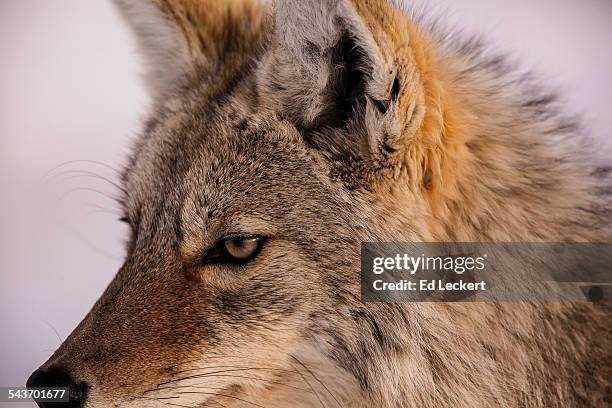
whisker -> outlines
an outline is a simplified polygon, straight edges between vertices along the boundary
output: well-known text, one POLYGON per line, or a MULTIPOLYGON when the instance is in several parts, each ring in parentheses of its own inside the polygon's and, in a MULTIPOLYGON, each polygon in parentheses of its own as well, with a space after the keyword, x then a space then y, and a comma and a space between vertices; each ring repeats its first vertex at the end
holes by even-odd
POLYGON ((186 391, 182 392, 177 392, 180 394, 193 394, 212 395, 218 397, 230 398, 233 399, 262 408, 266 408, 265 407, 261 405, 254 402, 250 401, 234 396, 231 395, 206 392, 193 392, 186 391))
POLYGON ((225 365, 219 365, 215 366, 209 366, 198 368, 192 368, 179 371, 174 374, 176 375, 192 371, 212 369, 226 368, 240 370, 272 370, 288 372, 295 372, 295 370, 282 368, 270 367, 261 367, 247 366, 225 365))
MULTIPOLYGON (((233 399, 261 408, 265 408, 264 406, 248 400, 231 395, 226 394, 222 394, 213 392, 197 391, 189 392, 191 391, 180 391, 176 394, 187 394, 210 395, 216 397, 228 398, 233 399)), ((180 398, 179 396, 159 397, 155 398, 142 396, 136 398, 142 399, 159 401, 165 404, 180 406, 190 408, 182 405, 170 403, 162 402, 161 400, 169 399, 173 399, 180 398)), ((214 388, 207 388, 210 389, 216 389, 214 388)), ((216 388, 219 389, 224 389, 222 388, 216 388)), ((217 401, 211 401, 216 402, 217 401)))
MULTIPOLYGON (((178 371, 173 375, 178 375, 192 372, 192 375, 185 375, 158 383, 156 388, 149 389, 143 392, 145 393, 171 389, 185 389, 212 388, 205 386, 206 382, 202 382, 192 385, 178 385, 182 381, 212 378, 218 377, 239 378, 256 381, 260 381, 279 386, 287 387, 293 389, 304 392, 312 392, 318 400, 321 407, 325 408, 326 404, 319 393, 305 375, 301 371, 296 368, 283 368, 264 366, 245 366, 223 365, 213 365, 215 366, 194 367, 178 371), (279 380, 275 379, 267 379, 255 376, 231 374, 229 373, 244 371, 263 371, 266 370, 299 374, 302 380, 309 388, 297 387, 289 384, 285 384, 279 380), (207 371, 212 369, 227 368, 223 370, 207 371)), ((314 372, 295 356, 290 356, 328 393, 335 402, 339 408, 343 408, 343 406, 335 395, 317 376, 314 372)), ((245 360, 243 356, 218 355, 208 356, 204 356, 188 360, 169 366, 168 368, 183 366, 191 362, 204 360, 235 359, 245 360)), ((201 391, 181 391, 181 393, 196 393, 201 391)), ((259 361, 254 359, 247 359, 247 361, 259 361)))
MULTIPOLYGON (((205 373, 204 374, 200 374, 194 379, 211 377, 212 378, 219 377, 226 378, 237 378, 253 380, 257 380, 268 383, 290 388, 301 391, 310 391, 304 388, 298 387, 283 383, 278 380, 270 380, 262 378, 257 377, 237 375, 223 374, 217 374, 209 375, 205 373)), ((181 388, 196 388, 205 383, 201 383, 193 385, 183 385, 169 386, 150 389, 144 391, 144 393, 150 392, 154 392, 159 390, 181 388)))
POLYGON ((55 180, 62 176, 66 175, 70 175, 69 177, 65 177, 61 179, 62 181, 71 180, 82 178, 91 178, 99 180, 106 182, 115 188, 124 193, 126 192, 125 188, 116 182, 110 179, 93 172, 78 170, 67 170, 53 176, 50 180, 55 180))
POLYGON ((182 377, 174 380, 171 380, 159 383, 158 386, 165 385, 180 381, 196 378, 200 378, 207 375, 214 374, 223 374, 229 372, 239 371, 258 370, 256 369, 265 370, 273 370, 289 372, 296 372, 293 370, 277 369, 273 368, 263 367, 250 367, 248 368, 232 368, 232 369, 216 371, 194 375, 182 377))
POLYGON ((322 400, 318 393, 315 389, 301 372, 298 369, 298 372, 302 379, 309 387, 312 391, 319 402, 323 408, 325 408, 325 405, 322 400))
POLYGON ((314 374, 309 368, 296 357, 292 355, 291 354, 291 358, 292 358, 296 361, 305 369, 306 369, 311 376, 327 391, 334 400, 339 407, 343 408, 343 406, 338 400, 336 397, 322 381, 316 376, 314 374))
POLYGON ((109 214, 114 216, 116 217, 120 217, 122 216, 121 212, 111 209, 92 203, 85 203, 87 206, 92 208, 91 214, 100 213, 109 214))
POLYGON ((48 326, 48 327, 52 329, 59 341, 60 346, 63 342, 64 341, 57 330, 56 329, 51 323, 43 319, 39 319, 44 323, 48 326))
POLYGON ((121 172, 108 164, 100 161, 92 160, 84 160, 72 160, 61 163, 53 167, 43 174, 43 178, 49 177, 53 172, 59 169, 68 165, 74 164, 81 163, 93 164, 101 166, 111 170, 119 176, 121 176, 121 172))
POLYGON ((118 202, 120 202, 120 201, 119 197, 114 196, 110 195, 109 194, 99 190, 93 188, 85 187, 77 187, 72 189, 71 189, 64 193, 64 194, 61 198, 61 200, 65 199, 67 196, 75 192, 78 192, 83 191, 96 193, 108 199, 118 202))
POLYGON ((106 258, 115 261, 120 261, 122 257, 119 257, 113 254, 98 247, 92 243, 83 235, 77 230, 69 225, 65 223, 58 224, 77 238, 93 251, 106 258))

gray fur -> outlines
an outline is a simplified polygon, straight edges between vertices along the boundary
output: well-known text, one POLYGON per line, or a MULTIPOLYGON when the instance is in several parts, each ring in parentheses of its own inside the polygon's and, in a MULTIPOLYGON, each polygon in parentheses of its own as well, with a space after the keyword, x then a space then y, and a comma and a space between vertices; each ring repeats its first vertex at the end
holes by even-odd
MULTIPOLYGON (((472 42, 449 45, 448 37, 428 35, 400 11, 379 0, 280 2, 272 9, 245 1, 198 4, 184 0, 137 2, 147 10, 159 3, 166 22, 159 29, 164 39, 170 32, 180 37, 162 44, 162 63, 177 51, 166 46, 182 43, 181 34, 190 38, 192 76, 171 64, 156 67, 156 105, 124 172, 124 208, 133 231, 124 266, 88 315, 44 366, 60 365, 91 386, 86 407, 188 406, 265 407, 517 407, 606 406, 611 402, 610 304, 508 304, 474 303, 363 304, 359 297, 359 243, 369 241, 611 241, 612 179, 609 164, 586 149, 578 127, 554 110, 550 97, 525 93, 497 60, 485 60, 472 42), (267 236, 265 246, 253 262, 239 267, 202 264, 202 255, 226 236, 267 236), (204 11, 213 13, 214 28, 197 24, 204 11)), ((121 1, 148 54, 157 56, 154 25, 140 23, 134 3, 121 1)))

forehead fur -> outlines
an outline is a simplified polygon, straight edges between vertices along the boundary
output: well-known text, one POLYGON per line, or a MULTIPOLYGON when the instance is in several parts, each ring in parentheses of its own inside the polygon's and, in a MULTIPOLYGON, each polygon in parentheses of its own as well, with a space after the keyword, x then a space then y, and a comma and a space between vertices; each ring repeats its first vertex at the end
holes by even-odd
POLYGON ((218 238, 219 230, 211 227, 224 223, 229 227, 240 219, 246 220, 245 233, 255 233, 253 224, 267 222, 266 228, 273 228, 275 224, 285 223, 284 234, 299 233, 304 224, 316 225, 315 220, 326 214, 335 212, 334 218, 348 222, 351 208, 340 209, 340 203, 350 203, 349 194, 342 183, 330 178, 330 164, 310 149, 294 126, 272 113, 249 111, 241 100, 246 95, 237 90, 222 103, 217 102, 205 103, 198 97, 194 103, 187 100, 158 116, 140 142, 131 164, 126 173, 128 210, 138 213, 144 227, 153 222, 158 226, 161 218, 168 218, 167 224, 177 223, 175 239, 198 236, 198 240, 191 243, 191 248, 203 248, 201 233, 207 233, 210 239, 218 238), (291 224, 292 212, 297 221, 291 224))

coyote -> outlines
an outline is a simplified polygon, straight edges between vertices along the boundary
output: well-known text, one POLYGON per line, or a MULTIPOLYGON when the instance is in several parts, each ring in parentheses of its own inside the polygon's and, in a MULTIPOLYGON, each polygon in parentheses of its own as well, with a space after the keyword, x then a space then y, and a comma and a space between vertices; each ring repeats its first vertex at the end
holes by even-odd
POLYGON ((385 0, 114 0, 134 32, 146 63, 146 80, 154 106, 123 173, 125 220, 132 228, 124 265, 90 312, 54 354, 28 379, 28 386, 67 386, 73 407, 348 407, 566 407, 607 406, 611 403, 612 353, 611 306, 607 302, 538 303, 363 303, 359 294, 360 244, 364 242, 612 242, 612 166, 587 142, 577 121, 561 112, 553 95, 472 40, 463 40, 385 0))

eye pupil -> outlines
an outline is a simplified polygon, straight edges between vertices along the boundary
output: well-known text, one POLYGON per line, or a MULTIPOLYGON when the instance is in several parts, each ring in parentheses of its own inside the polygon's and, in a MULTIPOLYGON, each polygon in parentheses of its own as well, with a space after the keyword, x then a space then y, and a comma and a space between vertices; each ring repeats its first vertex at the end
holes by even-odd
POLYGON ((245 238, 229 239, 224 241, 224 248, 228 256, 237 260, 242 261, 246 260, 254 256, 259 248, 260 242, 260 238, 254 237, 256 238, 245 238))

